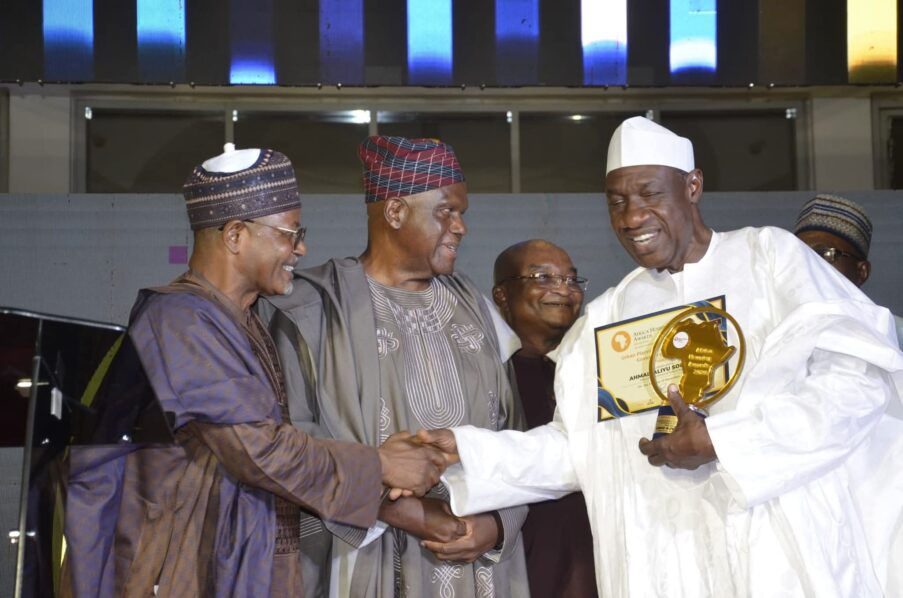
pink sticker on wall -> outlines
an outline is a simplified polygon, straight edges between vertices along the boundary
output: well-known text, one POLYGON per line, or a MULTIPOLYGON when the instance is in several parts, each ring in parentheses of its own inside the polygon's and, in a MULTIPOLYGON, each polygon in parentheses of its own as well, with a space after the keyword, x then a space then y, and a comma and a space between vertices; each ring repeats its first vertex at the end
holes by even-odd
POLYGON ((173 246, 169 246, 169 264, 187 264, 188 260, 188 249, 187 245, 175 245, 173 246))

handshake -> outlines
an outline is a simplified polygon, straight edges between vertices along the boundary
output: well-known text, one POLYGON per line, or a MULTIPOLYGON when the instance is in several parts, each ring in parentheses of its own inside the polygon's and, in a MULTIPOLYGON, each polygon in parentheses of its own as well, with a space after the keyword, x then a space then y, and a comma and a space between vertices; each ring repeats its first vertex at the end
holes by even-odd
POLYGON ((402 496, 422 496, 438 483, 447 466, 458 461, 457 447, 453 433, 447 429, 421 430, 415 435, 405 432, 398 432, 389 437, 378 449, 382 470, 382 477, 384 485, 390 488, 389 497, 393 501, 402 496))
POLYGON ((430 497, 414 498, 423 496, 436 484, 447 466, 459 460, 455 437, 449 429, 419 430, 415 436, 405 431, 394 434, 378 449, 382 465, 383 482, 389 488, 388 501, 383 502, 380 509, 380 519, 391 526, 405 531, 420 539, 421 547, 430 551, 440 560, 451 562, 472 562, 492 548, 501 546, 504 536, 504 529, 497 513, 486 513, 457 518, 445 500, 430 497))

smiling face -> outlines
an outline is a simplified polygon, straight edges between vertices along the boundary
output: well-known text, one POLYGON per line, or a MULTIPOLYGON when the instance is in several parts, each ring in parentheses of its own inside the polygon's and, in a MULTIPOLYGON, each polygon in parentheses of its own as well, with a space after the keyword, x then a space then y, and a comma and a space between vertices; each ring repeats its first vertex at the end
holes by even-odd
POLYGON ((688 173, 666 166, 631 166, 613 170, 606 176, 606 190, 611 226, 622 245, 634 260, 643 267, 674 272, 681 271, 686 263, 696 262, 704 256, 712 232, 704 226, 698 210, 698 202, 702 193, 702 173, 698 169, 688 173))
MULTIPOLYGON (((501 280, 493 290, 493 298, 509 325, 523 339, 532 335, 538 335, 548 339, 560 339, 578 317, 584 296, 580 289, 561 283, 549 288, 544 288, 532 280, 522 279, 501 280)), ((568 254, 560 248, 550 243, 539 241, 528 244, 512 257, 501 277, 505 278, 527 276, 538 273, 556 276, 577 276, 577 271, 568 254)))
POLYGON ((400 225, 398 241, 410 261, 413 270, 424 272, 428 277, 453 274, 461 240, 468 230, 462 218, 468 207, 468 201, 466 183, 461 182, 404 198, 402 200, 407 206, 405 216, 400 225))
POLYGON ((251 222, 243 222, 247 230, 246 254, 242 259, 244 274, 260 295, 288 295, 293 289, 293 271, 298 259, 306 253, 306 247, 303 240, 293 247, 291 234, 269 227, 279 227, 295 231, 300 225, 300 208, 258 218, 251 222))

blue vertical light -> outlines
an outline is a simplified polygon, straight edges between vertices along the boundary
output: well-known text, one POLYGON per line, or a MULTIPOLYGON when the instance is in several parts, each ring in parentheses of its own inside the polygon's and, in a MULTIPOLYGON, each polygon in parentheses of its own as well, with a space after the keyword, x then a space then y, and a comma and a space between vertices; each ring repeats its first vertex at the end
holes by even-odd
POLYGON ((93 46, 94 40, 93 17, 93 0, 43 0, 44 72, 44 78, 51 80, 67 80, 76 81, 93 79, 93 46))
POLYGON ((496 0, 495 22, 496 28, 496 75, 498 83, 506 85, 538 84, 539 0, 496 0))
POLYGON ((176 81, 184 79, 185 34, 185 0, 136 0, 136 23, 139 67, 142 79, 150 81, 176 81))
POLYGON ((452 80, 453 55, 452 18, 452 0, 407 0, 408 84, 450 84, 452 80))
POLYGON ((581 0, 581 36, 583 49, 584 85, 623 85, 627 83, 627 0, 581 0))
POLYGON ((717 0, 670 0, 670 70, 672 74, 689 71, 714 73, 717 69, 717 0))
POLYGON ((320 66, 321 80, 326 83, 364 84, 364 22, 362 0, 320 0, 319 26, 320 36, 320 66))
POLYGON ((230 84, 251 84, 264 85, 276 83, 273 42, 273 0, 229 0, 230 16, 230 41, 231 51, 230 84))

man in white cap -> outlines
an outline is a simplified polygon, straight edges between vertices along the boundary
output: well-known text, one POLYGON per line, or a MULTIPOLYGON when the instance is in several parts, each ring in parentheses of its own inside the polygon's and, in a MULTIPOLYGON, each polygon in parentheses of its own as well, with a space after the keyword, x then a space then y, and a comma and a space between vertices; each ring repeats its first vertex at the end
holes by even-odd
POLYGON ((699 209, 704 175, 695 167, 691 142, 646 119, 633 117, 620 125, 610 142, 606 178, 611 228, 640 267, 591 303, 558 348, 555 392, 559 406, 553 423, 525 432, 491 432, 467 428, 419 433, 422 439, 459 453, 462 468, 445 472, 456 514, 552 498, 580 489, 585 493, 594 539, 597 579, 601 596, 863 596, 900 595, 901 538, 903 494, 901 451, 886 450, 900 435, 902 422, 885 415, 886 408, 899 408, 903 381, 903 357, 894 344, 891 313, 873 304, 790 233, 771 227, 717 233, 705 226, 699 209), (736 385, 703 417, 687 408, 673 384, 667 392, 679 422, 672 434, 648 441, 656 425, 656 408, 602 418, 595 329, 720 296, 746 337, 746 365, 736 385))

